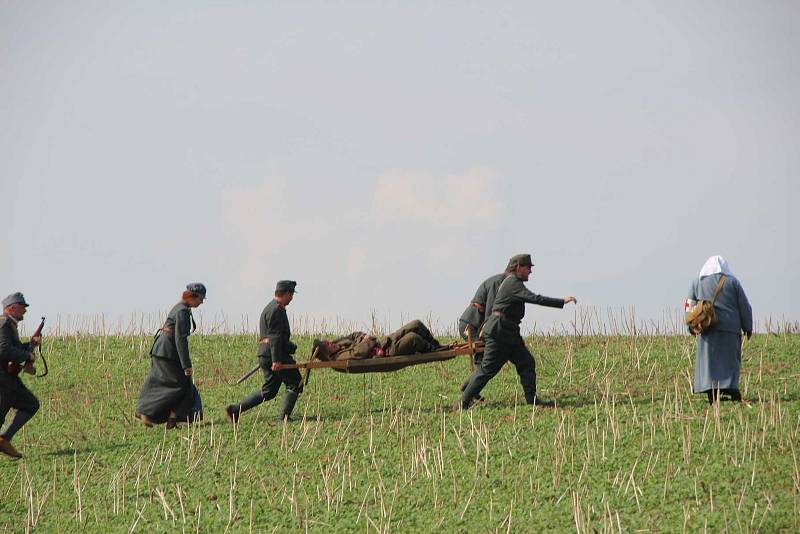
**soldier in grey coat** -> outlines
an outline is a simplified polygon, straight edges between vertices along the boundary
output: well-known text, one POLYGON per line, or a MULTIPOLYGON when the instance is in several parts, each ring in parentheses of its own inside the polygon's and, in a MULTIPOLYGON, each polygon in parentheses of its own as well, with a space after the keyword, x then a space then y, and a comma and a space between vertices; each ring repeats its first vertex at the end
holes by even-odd
POLYGON ((468 409, 480 394, 483 388, 500 370, 507 361, 511 361, 517 370, 527 404, 549 405, 553 403, 538 399, 536 393, 535 360, 527 348, 520 332, 520 324, 524 316, 526 303, 561 308, 568 302, 578 302, 572 295, 562 299, 546 297, 532 293, 522 284, 529 279, 533 265, 529 253, 512 256, 507 268, 512 273, 503 280, 498 289, 491 313, 483 327, 485 343, 485 352, 480 367, 476 368, 460 400, 456 402, 454 409, 468 409))
POLYGON ((264 376, 264 382, 260 390, 253 393, 238 403, 227 405, 225 411, 228 417, 233 423, 237 423, 242 413, 276 396, 283 382, 285 390, 281 412, 278 417, 279 422, 291 421, 291 415, 297 400, 303 389, 302 378, 298 369, 288 369, 280 370, 280 363, 296 363, 292 356, 298 347, 290 341, 291 332, 287 314, 285 309, 291 302, 296 291, 296 281, 282 280, 277 282, 274 298, 262 311, 259 321, 260 336, 257 354, 258 360, 264 376))
MULTIPOLYGON (((479 285, 470 303, 461 316, 458 321, 459 329, 459 334, 466 342, 470 337, 474 341, 478 339, 482 327, 485 321, 486 313, 488 309, 490 314, 496 297, 497 290, 502 282, 510 273, 508 269, 505 272, 491 276, 479 285)), ((474 355, 474 364, 479 367, 484 353, 479 352, 474 355)), ((460 386, 461 392, 468 386, 470 376, 460 386)))
POLYGON ((510 274, 508 270, 505 272, 491 276, 479 285, 470 303, 459 319, 459 334, 464 340, 468 340, 467 331, 468 329, 473 340, 477 339, 486 317, 486 309, 490 312, 496 297, 497 290, 504 279, 510 274))
POLYGON ((696 358, 693 387, 694 393, 706 393, 709 403, 715 402, 721 393, 731 396, 729 400, 740 401, 739 382, 741 363, 742 331, 749 340, 753 332, 752 308, 738 279, 733 275, 727 261, 719 255, 708 258, 697 278, 692 281, 685 308, 690 308, 696 301, 712 299, 721 277, 726 276, 714 304, 715 313, 718 323, 696 337, 696 358))
POLYGON ((41 342, 41 336, 31 338, 29 342, 22 344, 17 329, 17 322, 22 321, 28 306, 22 293, 16 292, 2 300, 3 313, 0 317, 0 424, 4 423, 6 416, 11 408, 15 408, 15 414, 8 423, 0 431, 0 452, 17 459, 22 456, 10 442, 16 433, 38 411, 40 404, 37 398, 24 384, 17 374, 10 373, 9 364, 22 365, 36 361, 34 350, 41 342))
POLYGON ((151 371, 141 390, 136 409, 136 416, 147 426, 166 422, 170 429, 178 422, 190 422, 194 419, 202 419, 202 411, 196 413, 195 408, 199 400, 199 395, 192 381, 193 367, 189 351, 188 337, 197 329, 190 309, 200 306, 206 298, 207 289, 202 283, 192 283, 187 285, 180 301, 169 312, 163 326, 157 332, 151 351, 151 371))

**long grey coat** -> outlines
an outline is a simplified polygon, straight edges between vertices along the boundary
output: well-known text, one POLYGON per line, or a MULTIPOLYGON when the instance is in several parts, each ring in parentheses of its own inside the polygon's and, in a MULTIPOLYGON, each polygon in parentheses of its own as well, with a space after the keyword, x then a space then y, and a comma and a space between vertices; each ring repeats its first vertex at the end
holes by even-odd
POLYGON ((151 355, 157 357, 179 362, 183 369, 192 367, 188 344, 188 338, 192 331, 193 320, 190 307, 180 301, 170 310, 164 323, 164 328, 158 332, 151 350, 151 355))
MULTIPOLYGON (((696 360, 694 376, 693 391, 699 393, 715 389, 738 389, 741 364, 741 332, 750 333, 753 329, 752 308, 740 283, 735 277, 728 275, 714 305, 718 324, 696 337, 696 360)), ((688 298, 696 301, 712 299, 721 274, 719 273, 693 280, 689 291, 688 298)))
POLYGON ((184 369, 192 367, 188 344, 188 338, 192 331, 193 321, 190 308, 182 302, 178 302, 170 311, 165 321, 164 326, 157 334, 151 350, 151 370, 141 390, 137 404, 136 412, 148 416, 153 422, 161 423, 166 421, 170 412, 174 412, 178 421, 192 420, 196 412, 203 412, 199 394, 190 377, 184 375, 184 369))

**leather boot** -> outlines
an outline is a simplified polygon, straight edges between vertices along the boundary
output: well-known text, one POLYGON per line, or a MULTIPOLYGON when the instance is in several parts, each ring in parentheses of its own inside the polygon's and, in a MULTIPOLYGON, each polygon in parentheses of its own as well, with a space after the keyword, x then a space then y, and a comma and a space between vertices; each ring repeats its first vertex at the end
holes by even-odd
POLYGON ((299 395, 292 391, 285 391, 282 402, 282 408, 280 413, 278 417, 278 422, 280 423, 293 421, 291 414, 297 401, 299 395))
POLYGON ((546 400, 541 399, 535 396, 533 402, 528 402, 528 404, 533 405, 544 407, 555 407, 555 403, 554 401, 546 400))
POLYGON ((242 411, 239 406, 231 404, 225 407, 225 412, 228 418, 233 424, 237 424, 239 421, 240 415, 242 411))
POLYGON ((0 436, 0 452, 5 454, 14 459, 22 458, 22 454, 18 452, 8 439, 0 436))
POLYGON ((136 413, 135 416, 141 421, 144 426, 148 427, 152 427, 155 425, 154 424, 150 418, 144 414, 136 413))

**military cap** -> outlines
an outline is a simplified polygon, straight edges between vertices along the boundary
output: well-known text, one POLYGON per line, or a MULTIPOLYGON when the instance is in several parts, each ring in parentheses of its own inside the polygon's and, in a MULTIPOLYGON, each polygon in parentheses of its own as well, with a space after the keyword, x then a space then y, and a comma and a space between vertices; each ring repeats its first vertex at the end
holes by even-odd
POLYGON ((16 292, 9 295, 5 298, 2 301, 3 308, 10 306, 14 304, 21 304, 27 307, 29 306, 21 292, 16 292))
POLYGON ((206 297, 207 290, 204 284, 198 282, 194 283, 190 283, 186 285, 186 290, 205 299, 206 297))
POLYGON ((297 282, 290 280, 281 280, 277 282, 275 292, 289 292, 296 293, 296 288, 297 282))
POLYGON ((518 254, 511 257, 508 263, 507 269, 517 268, 517 266, 533 266, 530 254, 518 254))

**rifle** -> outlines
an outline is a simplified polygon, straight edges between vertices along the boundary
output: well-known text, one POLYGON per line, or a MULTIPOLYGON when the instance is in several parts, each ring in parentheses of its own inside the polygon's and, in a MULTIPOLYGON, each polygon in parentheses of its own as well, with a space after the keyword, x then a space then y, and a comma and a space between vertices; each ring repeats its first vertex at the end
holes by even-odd
MULTIPOLYGON (((9 362, 7 368, 8 374, 17 375, 23 370, 26 374, 36 375, 36 369, 33 363, 29 361, 22 365, 16 362, 9 362)), ((39 377, 43 377, 47 375, 49 371, 47 362, 42 353, 40 344, 38 348, 39 355, 44 365, 44 373, 35 376, 39 377)), ((30 338, 38 337, 41 336, 45 323, 45 317, 42 317, 39 325, 30 338)))
POLYGON ((260 364, 258 364, 237 380, 236 385, 240 384, 249 378, 254 374, 260 369, 260 364))
MULTIPOLYGON (((248 379, 256 373, 261 367, 259 363, 238 379, 236 383, 237 385, 242 383, 248 379)), ((309 378, 310 373, 310 369, 306 368, 305 374, 303 380, 304 385, 307 385, 309 378)), ((312 353, 311 360, 315 360, 319 349, 315 348, 314 352, 312 353)))

